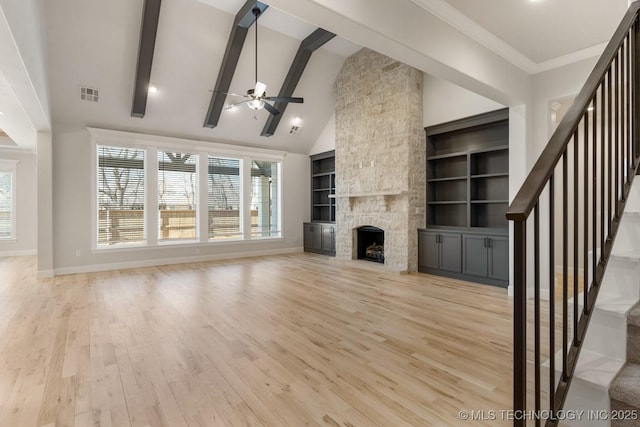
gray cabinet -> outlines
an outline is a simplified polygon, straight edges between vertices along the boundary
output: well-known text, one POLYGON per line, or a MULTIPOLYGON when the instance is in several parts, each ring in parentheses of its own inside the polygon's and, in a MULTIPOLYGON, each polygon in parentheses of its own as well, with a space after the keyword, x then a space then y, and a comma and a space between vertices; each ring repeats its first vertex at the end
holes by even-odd
POLYGON ((335 256, 335 225, 328 223, 304 223, 304 232, 303 236, 304 240, 304 251, 335 256))
POLYGON ((508 286, 509 274, 509 240, 506 231, 494 230, 496 234, 488 234, 478 230, 467 229, 459 231, 432 229, 419 229, 418 234, 418 245, 419 271, 458 279, 504 287, 508 286))
POLYGON ((490 236, 488 239, 488 278, 508 282, 509 278, 509 241, 507 236, 490 236))
POLYGON ((464 274, 485 277, 487 276, 488 270, 487 237, 480 235, 462 235, 463 245, 463 268, 462 270, 464 274))
POLYGON ((419 269, 441 270, 448 272, 461 273, 461 238, 460 234, 428 231, 421 231, 419 234, 419 269))
POLYGON ((508 281, 509 269, 509 248, 508 239, 506 236, 466 234, 462 236, 463 242, 463 274, 477 276, 500 281, 508 281))

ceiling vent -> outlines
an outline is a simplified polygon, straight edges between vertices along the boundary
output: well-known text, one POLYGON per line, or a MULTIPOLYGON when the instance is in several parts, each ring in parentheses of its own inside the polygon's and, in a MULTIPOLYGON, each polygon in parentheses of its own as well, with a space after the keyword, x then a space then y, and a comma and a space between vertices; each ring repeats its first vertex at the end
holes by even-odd
POLYGON ((97 88, 93 88, 84 86, 80 86, 80 99, 84 101, 94 102, 98 102, 99 98, 99 91, 97 88))

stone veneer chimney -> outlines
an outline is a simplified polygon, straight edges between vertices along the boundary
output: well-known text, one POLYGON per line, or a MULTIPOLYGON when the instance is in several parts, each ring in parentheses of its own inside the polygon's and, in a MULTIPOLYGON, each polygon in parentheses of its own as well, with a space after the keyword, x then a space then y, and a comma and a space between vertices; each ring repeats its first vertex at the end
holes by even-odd
POLYGON ((356 229, 367 224, 385 230, 385 267, 393 272, 417 271, 417 229, 425 225, 426 173, 426 152, 423 122, 423 72, 366 48, 347 58, 336 80, 336 249, 338 258, 348 260, 357 258, 356 229))

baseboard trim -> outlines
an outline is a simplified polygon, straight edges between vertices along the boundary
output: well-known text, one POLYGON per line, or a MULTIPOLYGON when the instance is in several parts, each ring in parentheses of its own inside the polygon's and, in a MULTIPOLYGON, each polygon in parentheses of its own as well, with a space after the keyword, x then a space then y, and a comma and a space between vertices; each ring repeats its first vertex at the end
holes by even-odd
POLYGON ((38 272, 37 270, 36 276, 38 279, 42 279, 51 278, 55 276, 55 274, 54 270, 39 270, 38 272))
POLYGON ((304 252, 302 247, 291 248, 267 250, 243 252, 205 255, 190 257, 146 260, 104 264, 97 264, 81 266, 55 268, 54 273, 55 276, 116 270, 159 266, 212 261, 258 257, 296 253, 304 252))
POLYGON ((4 251, 0 251, 0 257, 6 257, 25 256, 32 256, 37 255, 37 250, 33 249, 29 250, 22 250, 4 251))

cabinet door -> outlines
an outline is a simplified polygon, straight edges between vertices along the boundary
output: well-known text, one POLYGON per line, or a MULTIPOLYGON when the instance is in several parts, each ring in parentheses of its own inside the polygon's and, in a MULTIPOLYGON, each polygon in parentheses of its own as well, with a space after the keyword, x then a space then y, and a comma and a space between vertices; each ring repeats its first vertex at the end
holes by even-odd
POLYGON ((490 236, 488 241, 489 245, 488 250, 488 277, 494 279, 508 281, 509 279, 509 242, 507 237, 503 236, 490 236))
POLYGON ((322 225, 322 251, 326 252, 335 253, 335 229, 333 225, 322 225))
POLYGON ((434 232, 419 231, 418 240, 418 246, 419 268, 427 268, 436 269, 440 268, 439 257, 440 246, 438 242, 438 234, 434 232))
POLYGON ((484 277, 487 277, 488 272, 487 259, 487 250, 486 245, 487 239, 485 236, 477 235, 463 235, 463 267, 462 272, 465 274, 484 277))
POLYGON ((451 272, 460 273, 461 271, 462 258, 461 243, 461 234, 450 234, 440 233, 440 269, 451 272))
POLYGON ((318 224, 308 223, 304 223, 304 247, 309 250, 320 251, 322 248, 322 226, 318 224))

